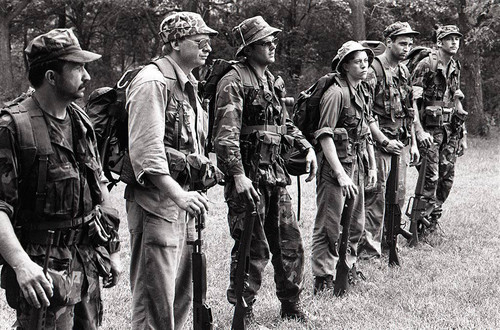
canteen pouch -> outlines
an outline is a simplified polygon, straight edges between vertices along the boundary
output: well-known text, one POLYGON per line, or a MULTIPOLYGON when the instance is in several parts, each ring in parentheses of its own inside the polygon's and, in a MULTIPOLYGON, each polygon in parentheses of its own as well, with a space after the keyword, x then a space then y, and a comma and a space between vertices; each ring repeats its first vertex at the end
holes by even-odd
POLYGON ((277 133, 266 131, 258 131, 256 134, 257 145, 256 146, 256 152, 260 157, 259 165, 271 165, 277 162, 280 154, 281 135, 277 133))
POLYGON ((187 164, 186 155, 180 151, 177 150, 171 147, 166 147, 166 154, 170 172, 171 177, 179 183, 184 184, 187 178, 187 164))
POLYGON ((186 158, 190 180, 190 191, 201 191, 206 190, 210 188, 223 181, 223 174, 212 162, 209 158, 201 154, 189 154, 186 158))
POLYGON ((443 123, 443 108, 440 106, 426 106, 424 110, 424 126, 427 127, 442 127, 443 123))
POLYGON ((349 142, 349 138, 347 130, 344 128, 335 128, 333 131, 333 138, 336 149, 337 155, 341 162, 347 162, 352 155, 352 150, 351 145, 349 142))

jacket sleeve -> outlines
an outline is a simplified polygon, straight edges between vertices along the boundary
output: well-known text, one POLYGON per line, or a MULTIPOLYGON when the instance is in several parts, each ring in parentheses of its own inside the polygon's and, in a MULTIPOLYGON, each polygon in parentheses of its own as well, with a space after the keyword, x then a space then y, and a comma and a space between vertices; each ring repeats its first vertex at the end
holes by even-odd
POLYGON ((333 138, 333 131, 335 128, 339 119, 340 113, 343 107, 342 102, 342 93, 340 87, 334 85, 329 87, 322 97, 320 101, 320 117, 318 127, 314 134, 316 141, 325 136, 329 136, 333 138))
POLYGON ((240 149, 240 136, 242 121, 244 94, 242 83, 235 72, 231 72, 220 80, 217 89, 215 103, 214 140, 214 146, 218 161, 218 165, 222 172, 227 176, 232 176, 240 174, 244 174, 244 171, 240 149))

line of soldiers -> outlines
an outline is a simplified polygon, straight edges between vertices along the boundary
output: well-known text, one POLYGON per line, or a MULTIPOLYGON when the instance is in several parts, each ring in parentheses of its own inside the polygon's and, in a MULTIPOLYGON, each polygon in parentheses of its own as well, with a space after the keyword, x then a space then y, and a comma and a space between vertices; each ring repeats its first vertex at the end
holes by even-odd
MULTIPOLYGON (((437 32, 437 69, 424 58, 411 76, 402 63, 418 34, 406 23, 396 22, 384 30, 385 52, 376 57, 371 49, 355 41, 348 41, 339 49, 332 64, 342 83, 330 86, 321 98, 319 125, 314 137, 320 146, 316 150, 289 118, 282 100, 285 96, 284 83, 272 75, 267 67, 274 62, 280 29, 272 27, 260 15, 245 20, 232 30, 239 45, 235 56, 243 58, 218 82, 216 94, 213 139, 218 165, 226 177, 224 196, 228 206, 228 224, 234 243, 231 253, 230 283, 227 292, 229 302, 236 305, 235 274, 238 250, 245 220, 257 211, 259 220, 253 226, 247 284, 244 293, 247 321, 254 320, 253 307, 266 265, 271 258, 282 318, 305 322, 314 317, 302 309, 300 298, 304 283, 304 249, 300 231, 286 187, 291 182, 281 150, 286 142, 305 155, 307 182, 317 178, 317 211, 312 242, 312 267, 315 293, 334 287, 342 211, 347 199, 352 203, 348 263, 354 277, 357 256, 380 257, 385 189, 393 155, 400 155, 401 192, 408 161, 417 162, 420 148, 425 148, 429 163, 425 186, 429 219, 436 224, 452 184, 454 164, 461 140, 450 128, 450 114, 445 118, 443 109, 455 111, 454 100, 464 98, 459 88, 460 68, 454 58, 462 36, 455 26, 443 26, 437 32), (412 109, 423 109, 420 114, 412 109)), ((71 30, 58 29, 35 38, 26 49, 30 80, 36 92, 24 104, 47 124, 33 128, 47 131, 55 153, 49 153, 46 183, 53 193, 44 195, 41 209, 34 206, 40 198, 39 183, 44 171, 40 167, 30 174, 21 166, 19 157, 24 141, 20 140, 10 112, 3 112, 0 120, 0 158, 3 168, 0 190, 0 250, 17 290, 8 292, 18 313, 17 327, 29 329, 29 306, 47 306, 46 328, 76 328, 95 329, 100 325, 102 310, 97 276, 105 276, 108 286, 115 284, 119 274, 118 247, 89 241, 87 221, 95 221, 95 208, 104 202, 99 160, 92 128, 87 126, 86 116, 71 103, 82 96, 84 88, 90 78, 83 64, 98 59, 99 55, 82 50, 71 30), (43 268, 45 238, 35 226, 39 222, 62 237, 51 244, 51 263, 43 268), (68 290, 66 299, 58 302, 52 298, 62 286, 68 290), (13 229, 14 218, 23 232, 19 241, 13 229), (57 272, 66 274, 57 284, 54 278, 57 272), (104 271, 94 271, 95 265, 104 265, 104 271)), ((195 216, 207 213, 210 204, 205 194, 189 190, 189 183, 180 179, 172 161, 177 151, 186 154, 204 154, 209 130, 208 112, 203 106, 192 70, 205 64, 211 49, 211 39, 218 33, 206 25, 199 14, 188 12, 177 12, 167 16, 160 25, 160 35, 164 43, 161 63, 148 65, 138 73, 127 90, 129 154, 137 184, 127 186, 125 194, 131 250, 132 329, 181 329, 187 320, 192 298, 192 247, 185 242, 195 240, 195 216)))

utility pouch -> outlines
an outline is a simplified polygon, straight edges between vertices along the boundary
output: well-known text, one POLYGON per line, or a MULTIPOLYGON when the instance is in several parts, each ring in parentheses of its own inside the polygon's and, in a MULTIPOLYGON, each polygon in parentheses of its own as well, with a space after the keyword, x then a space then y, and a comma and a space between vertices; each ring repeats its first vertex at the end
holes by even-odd
POLYGON ((463 137, 463 125, 467 117, 467 114, 460 114, 456 112, 452 115, 451 122, 451 128, 453 133, 459 135, 459 139, 463 137))
POLYGON ((333 131, 333 138, 336 149, 337 155, 340 161, 346 162, 351 155, 352 157, 352 147, 350 143, 349 142, 349 138, 347 130, 344 128, 335 128, 333 131))
POLYGON ((93 220, 88 223, 88 234, 95 246, 103 246, 107 247, 110 253, 118 251, 120 247, 120 242, 117 228, 119 228, 120 220, 118 211, 116 209, 109 207, 105 207, 98 205, 95 209, 95 216, 93 220))
POLYGON ((286 169, 289 174, 295 176, 299 176, 307 173, 306 170, 306 161, 307 151, 302 151, 295 147, 294 143, 295 139, 289 135, 283 135, 283 143, 282 156, 284 160, 286 169))
POLYGON ((256 135, 257 141, 256 151, 260 157, 259 165, 271 165, 277 162, 280 152, 281 139, 281 135, 277 133, 266 131, 258 131, 256 135))
POLYGON ((166 147, 166 153, 167 159, 169 166, 170 174, 173 179, 180 183, 185 183, 187 178, 187 164, 186 155, 180 151, 175 149, 171 147, 166 147))
POLYGON ((443 108, 440 106, 426 106, 424 110, 424 126, 427 127, 442 127, 443 125, 443 108))
POLYGON ((451 121, 454 109, 452 108, 447 108, 443 107, 442 109, 443 117, 443 123, 450 123, 451 121))
POLYGON ((189 154, 186 158, 188 166, 189 175, 190 179, 190 190, 195 191, 199 191, 208 189, 214 186, 219 183, 223 183, 223 174, 213 163, 209 158, 203 155, 199 154, 189 154))

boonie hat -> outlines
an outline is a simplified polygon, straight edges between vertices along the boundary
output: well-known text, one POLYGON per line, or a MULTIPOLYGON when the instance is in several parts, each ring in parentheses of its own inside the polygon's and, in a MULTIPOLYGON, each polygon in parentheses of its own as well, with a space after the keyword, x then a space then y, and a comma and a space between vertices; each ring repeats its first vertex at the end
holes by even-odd
POLYGON ((340 72, 339 69, 346 56, 351 53, 358 51, 365 51, 368 56, 369 64, 370 66, 374 58, 374 54, 371 49, 362 45, 358 42, 350 40, 344 43, 340 49, 338 50, 337 54, 332 61, 331 68, 335 71, 340 72))
POLYGON ((202 34, 207 34, 210 36, 215 36, 219 33, 217 31, 208 27, 201 16, 196 13, 183 11, 185 12, 177 12, 169 15, 164 18, 160 25, 160 30, 159 34, 165 44, 166 43, 183 38, 187 36, 202 34))
POLYGON ((408 35, 412 37, 421 34, 418 32, 413 30, 410 26, 408 22, 404 22, 398 21, 388 26, 383 32, 384 39, 401 35, 408 35))
POLYGON ((459 32, 459 28, 455 25, 447 25, 443 26, 440 26, 437 31, 436 36, 437 36, 437 40, 440 40, 446 36, 454 34, 460 36, 458 37, 463 37, 463 35, 459 32))
POLYGON ((254 16, 256 17, 249 18, 245 20, 235 27, 233 28, 232 32, 235 39, 240 45, 236 52, 236 56, 239 56, 242 50, 247 46, 255 42, 271 35, 277 34, 283 30, 276 28, 272 27, 264 20, 262 16, 254 16))
POLYGON ((71 29, 54 29, 46 33, 35 37, 28 45, 25 50, 26 57, 30 68, 57 59, 79 63, 87 63, 101 58, 101 55, 88 51, 82 50, 78 40, 71 29))

